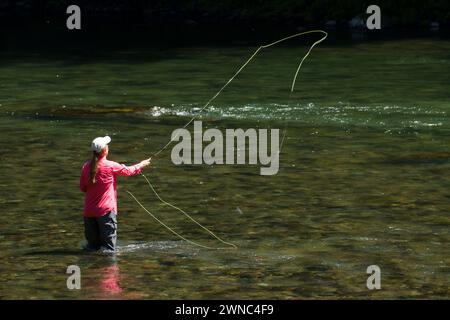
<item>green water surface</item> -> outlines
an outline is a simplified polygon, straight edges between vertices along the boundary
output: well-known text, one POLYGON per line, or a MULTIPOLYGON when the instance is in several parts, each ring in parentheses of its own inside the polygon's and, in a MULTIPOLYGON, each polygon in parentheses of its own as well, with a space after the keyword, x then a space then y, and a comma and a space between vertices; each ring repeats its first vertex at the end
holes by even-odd
POLYGON ((316 48, 301 70, 294 94, 288 94, 297 63, 308 48, 303 44, 313 37, 281 47, 264 50, 203 113, 198 111, 256 49, 250 46, 131 49, 82 56, 6 50, 0 54, 0 150, 1 168, 0 191, 0 299, 135 299, 214 299, 449 298, 450 150, 450 41, 417 39, 332 45, 326 43, 316 48), (239 250, 209 250, 196 247, 177 239, 140 208, 125 191, 130 189, 154 214, 185 237, 212 246, 222 245, 178 212, 160 203, 141 177, 119 178, 119 253, 114 257, 81 252, 83 237, 82 213, 83 195, 77 187, 81 166, 90 157, 89 144, 94 137, 109 134, 112 138, 109 159, 131 165, 151 155, 168 141, 173 130, 181 127, 196 114, 207 128, 288 128, 280 160, 280 170, 276 176, 259 176, 259 166, 195 165, 175 166, 170 159, 170 148, 155 159, 146 173, 163 198, 182 208, 227 241, 237 244, 239 250), (82 290, 67 290, 67 265, 81 266, 82 290), (381 290, 367 290, 367 266, 379 265, 382 275, 381 290))

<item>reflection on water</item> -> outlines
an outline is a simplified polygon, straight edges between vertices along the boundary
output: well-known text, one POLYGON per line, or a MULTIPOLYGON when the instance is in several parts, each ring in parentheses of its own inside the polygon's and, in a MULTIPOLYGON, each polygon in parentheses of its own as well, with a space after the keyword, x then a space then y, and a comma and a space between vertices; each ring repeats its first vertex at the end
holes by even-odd
POLYGON ((205 128, 288 128, 281 156, 279 174, 269 177, 259 176, 259 166, 175 166, 170 162, 170 149, 155 159, 147 175, 163 198, 186 210, 196 219, 224 239, 237 244, 239 250, 207 250, 191 246, 175 238, 141 210, 124 190, 131 190, 153 214, 186 237, 207 245, 217 246, 215 239, 170 208, 159 203, 140 176, 119 180, 119 252, 114 256, 83 253, 79 244, 83 237, 82 196, 77 187, 81 164, 89 157, 89 144, 93 137, 103 134, 112 135, 110 159, 131 164, 152 154, 167 142, 173 130, 182 126, 202 106, 254 49, 242 47, 224 48, 190 48, 163 50, 156 56, 147 51, 117 53, 95 60, 1 54, 0 75, 0 159, 2 163, 0 186, 0 298, 122 299, 245 298, 275 299, 326 298, 448 298, 449 251, 450 157, 449 84, 446 70, 450 62, 450 42, 434 40, 409 40, 317 48, 300 74, 295 94, 289 99, 288 89, 298 58, 307 47, 287 47, 265 52, 201 115, 205 128), (382 272, 382 291, 368 291, 366 287, 366 267, 373 264, 379 265, 382 272), (82 290, 66 289, 66 267, 73 264, 81 266, 82 290))
POLYGON ((115 263, 101 271, 102 279, 101 277, 100 286, 101 290, 107 295, 109 294, 114 295, 120 294, 122 292, 122 288, 120 286, 120 271, 119 266, 115 263))

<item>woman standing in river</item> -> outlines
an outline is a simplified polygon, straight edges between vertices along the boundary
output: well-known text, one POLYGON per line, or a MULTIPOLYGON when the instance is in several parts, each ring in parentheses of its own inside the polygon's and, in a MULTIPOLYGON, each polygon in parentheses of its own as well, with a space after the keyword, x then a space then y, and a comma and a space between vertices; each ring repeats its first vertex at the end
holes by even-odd
POLYGON ((87 242, 86 249, 90 251, 95 251, 100 250, 113 253, 116 249, 117 231, 117 199, 116 180, 117 176, 131 176, 140 173, 142 169, 150 164, 150 159, 146 159, 135 165, 131 166, 127 166, 106 159, 109 151, 108 144, 112 141, 109 136, 95 138, 92 142, 91 149, 93 153, 92 159, 86 162, 82 168, 80 180, 80 190, 85 193, 84 208, 84 223, 85 235, 87 242))

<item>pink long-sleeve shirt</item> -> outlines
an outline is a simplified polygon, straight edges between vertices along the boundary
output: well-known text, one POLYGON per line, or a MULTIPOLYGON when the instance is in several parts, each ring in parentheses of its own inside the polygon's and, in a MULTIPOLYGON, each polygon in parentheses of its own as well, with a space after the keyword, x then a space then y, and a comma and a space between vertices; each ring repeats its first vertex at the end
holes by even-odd
POLYGON ((105 156, 98 159, 98 169, 95 177, 96 183, 94 184, 90 183, 89 178, 90 174, 91 160, 87 161, 83 166, 80 179, 80 190, 85 193, 84 210, 84 216, 89 217, 100 217, 105 215, 112 211, 117 212, 117 199, 116 180, 117 176, 130 176, 140 173, 142 168, 139 164, 132 166, 128 166, 107 160, 105 156))

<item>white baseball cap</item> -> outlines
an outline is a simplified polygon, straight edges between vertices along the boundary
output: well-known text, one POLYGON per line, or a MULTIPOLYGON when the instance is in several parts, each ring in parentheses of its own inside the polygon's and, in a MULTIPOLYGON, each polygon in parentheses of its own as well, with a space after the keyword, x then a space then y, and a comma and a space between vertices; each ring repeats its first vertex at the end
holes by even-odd
POLYGON ((99 153, 111 142, 111 138, 108 136, 104 136, 106 137, 98 137, 93 140, 91 146, 92 151, 99 153))

